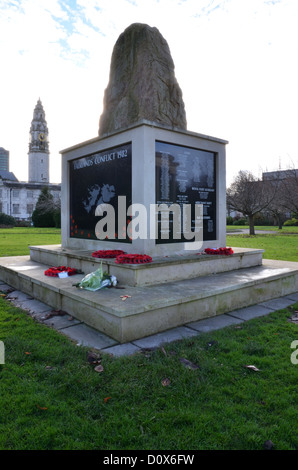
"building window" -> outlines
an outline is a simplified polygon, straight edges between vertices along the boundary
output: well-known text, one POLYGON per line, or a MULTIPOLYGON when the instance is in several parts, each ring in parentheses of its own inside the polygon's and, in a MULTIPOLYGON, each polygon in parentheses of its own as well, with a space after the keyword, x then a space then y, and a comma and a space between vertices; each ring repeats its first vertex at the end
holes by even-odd
POLYGON ((32 215, 34 207, 33 204, 27 204, 27 213, 30 215, 32 215))
POLYGON ((15 190, 15 188, 12 192, 13 197, 15 198, 19 198, 20 194, 20 191, 19 190, 15 190))
POLYGON ((0 202, 0 212, 3 212, 2 207, 2 202, 0 202))
POLYGON ((13 214, 19 214, 20 212, 20 205, 18 204, 13 204, 13 214))
POLYGON ((29 191, 31 190, 27 191, 27 198, 33 198, 33 191, 29 191))
POLYGON ((0 197, 2 197, 2 189, 0 189, 0 197))

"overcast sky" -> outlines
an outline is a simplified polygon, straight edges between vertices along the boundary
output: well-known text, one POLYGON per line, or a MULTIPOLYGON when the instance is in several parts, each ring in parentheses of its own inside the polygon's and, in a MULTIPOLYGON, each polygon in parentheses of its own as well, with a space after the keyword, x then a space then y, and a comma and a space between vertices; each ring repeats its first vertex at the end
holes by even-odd
POLYGON ((143 22, 156 27, 168 42, 175 65, 176 77, 183 93, 188 125, 188 130, 228 140, 227 153, 227 183, 230 183, 239 170, 249 170, 259 177, 262 171, 285 168, 293 164, 298 167, 297 121, 298 107, 298 0, 0 0, 0 146, 10 151, 10 168, 19 180, 26 181, 28 177, 28 153, 29 131, 35 105, 40 97, 43 104, 49 129, 51 159, 50 176, 51 182, 60 182, 61 176, 59 151, 68 147, 97 136, 104 92, 108 82, 111 55, 114 44, 126 27, 135 22, 143 22))

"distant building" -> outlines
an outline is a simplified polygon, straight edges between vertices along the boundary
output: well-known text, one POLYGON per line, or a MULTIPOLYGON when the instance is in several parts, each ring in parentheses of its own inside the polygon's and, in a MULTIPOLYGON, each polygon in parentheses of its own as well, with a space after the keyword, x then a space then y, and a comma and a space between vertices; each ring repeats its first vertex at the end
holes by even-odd
POLYGON ((274 211, 266 210, 263 212, 269 220, 275 218, 274 222, 280 223, 294 216, 292 215, 297 212, 298 196, 297 192, 298 188, 298 169, 289 169, 285 170, 279 170, 262 173, 262 181, 269 181, 274 184, 280 191, 278 194, 278 202, 275 206, 274 211))
POLYGON ((0 147, 0 171, 9 171, 9 151, 6 150, 2 147, 0 147))
POLYGON ((279 170, 268 172, 263 172, 262 175, 262 179, 265 180, 283 180, 293 176, 298 177, 298 169, 289 169, 287 170, 279 170))
MULTIPOLYGON (((18 220, 30 220, 41 190, 46 185, 43 183, 19 182, 12 173, 7 172, 3 174, 5 172, 0 172, 0 212, 3 212, 14 217, 18 220)), ((55 201, 59 204, 61 186, 57 184, 46 184, 53 196, 55 201)))
POLYGON ((45 117, 45 113, 40 98, 35 107, 30 129, 29 150, 28 154, 29 174, 29 182, 20 182, 13 173, 4 168, 0 170, 0 212, 13 216, 18 220, 31 220, 32 214, 35 208, 38 198, 43 187, 47 186, 54 197, 54 201, 56 201, 59 206, 61 194, 61 184, 49 183, 49 152, 48 129, 45 117))
POLYGON ((30 129, 29 150, 28 154, 29 174, 29 182, 40 182, 49 183, 49 151, 48 130, 47 123, 45 119, 45 113, 40 98, 35 107, 30 129))

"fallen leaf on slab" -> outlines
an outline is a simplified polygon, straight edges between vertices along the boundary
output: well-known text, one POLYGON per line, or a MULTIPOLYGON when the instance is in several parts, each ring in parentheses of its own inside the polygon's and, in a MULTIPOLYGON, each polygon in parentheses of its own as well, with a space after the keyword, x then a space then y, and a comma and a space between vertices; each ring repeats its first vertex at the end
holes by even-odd
POLYGON ((167 386, 170 385, 170 379, 168 378, 166 378, 162 380, 162 384, 163 386, 167 386))
POLYGON ((119 297, 123 300, 121 301, 124 301, 128 299, 126 298, 131 298, 131 296, 129 295, 124 295, 119 297))
POLYGON ((45 316, 45 319, 49 319, 56 316, 63 316, 67 315, 67 312, 60 310, 53 310, 45 316))
POLYGON ((251 365, 245 365, 244 367, 254 371, 259 371, 261 370, 256 367, 257 366, 251 365))
POLYGON ((200 367, 197 364, 193 363, 190 361, 184 358, 179 358, 180 361, 184 366, 193 370, 197 369, 200 367))

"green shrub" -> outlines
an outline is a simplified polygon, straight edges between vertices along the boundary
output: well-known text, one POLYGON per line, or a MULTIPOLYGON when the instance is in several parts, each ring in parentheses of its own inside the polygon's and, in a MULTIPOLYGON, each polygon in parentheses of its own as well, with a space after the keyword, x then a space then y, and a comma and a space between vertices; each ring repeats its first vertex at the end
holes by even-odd
POLYGON ((298 226, 298 220, 297 218, 293 218, 289 220, 288 220, 283 224, 286 226, 298 226))
POLYGON ((16 227, 29 227, 31 226, 31 222, 27 220, 17 220, 16 223, 16 227))
POLYGON ((229 216, 227 216, 226 221, 227 226, 228 225, 232 225, 233 223, 233 217, 229 216))
POLYGON ((41 191, 36 205, 35 209, 32 214, 32 221, 35 227, 55 227, 56 225, 54 217, 55 213, 57 210, 54 203, 53 196, 50 191, 48 187, 44 187, 41 191))
POLYGON ((40 211, 37 209, 35 209, 32 215, 32 221, 35 227, 55 227, 54 215, 53 211, 44 212, 40 211))
POLYGON ((56 210, 53 215, 54 220, 55 224, 56 229, 57 228, 61 228, 61 210, 56 210))
POLYGON ((10 227, 14 227, 16 225, 16 221, 14 217, 11 216, 4 213, 0 213, 0 226, 10 227))
POLYGON ((258 213, 259 214, 256 214, 254 218, 254 222, 256 226, 268 226, 272 225, 272 221, 270 221, 267 217, 262 214, 258 213))
POLYGON ((245 218, 242 218, 234 220, 233 225, 247 225, 247 222, 245 218))

